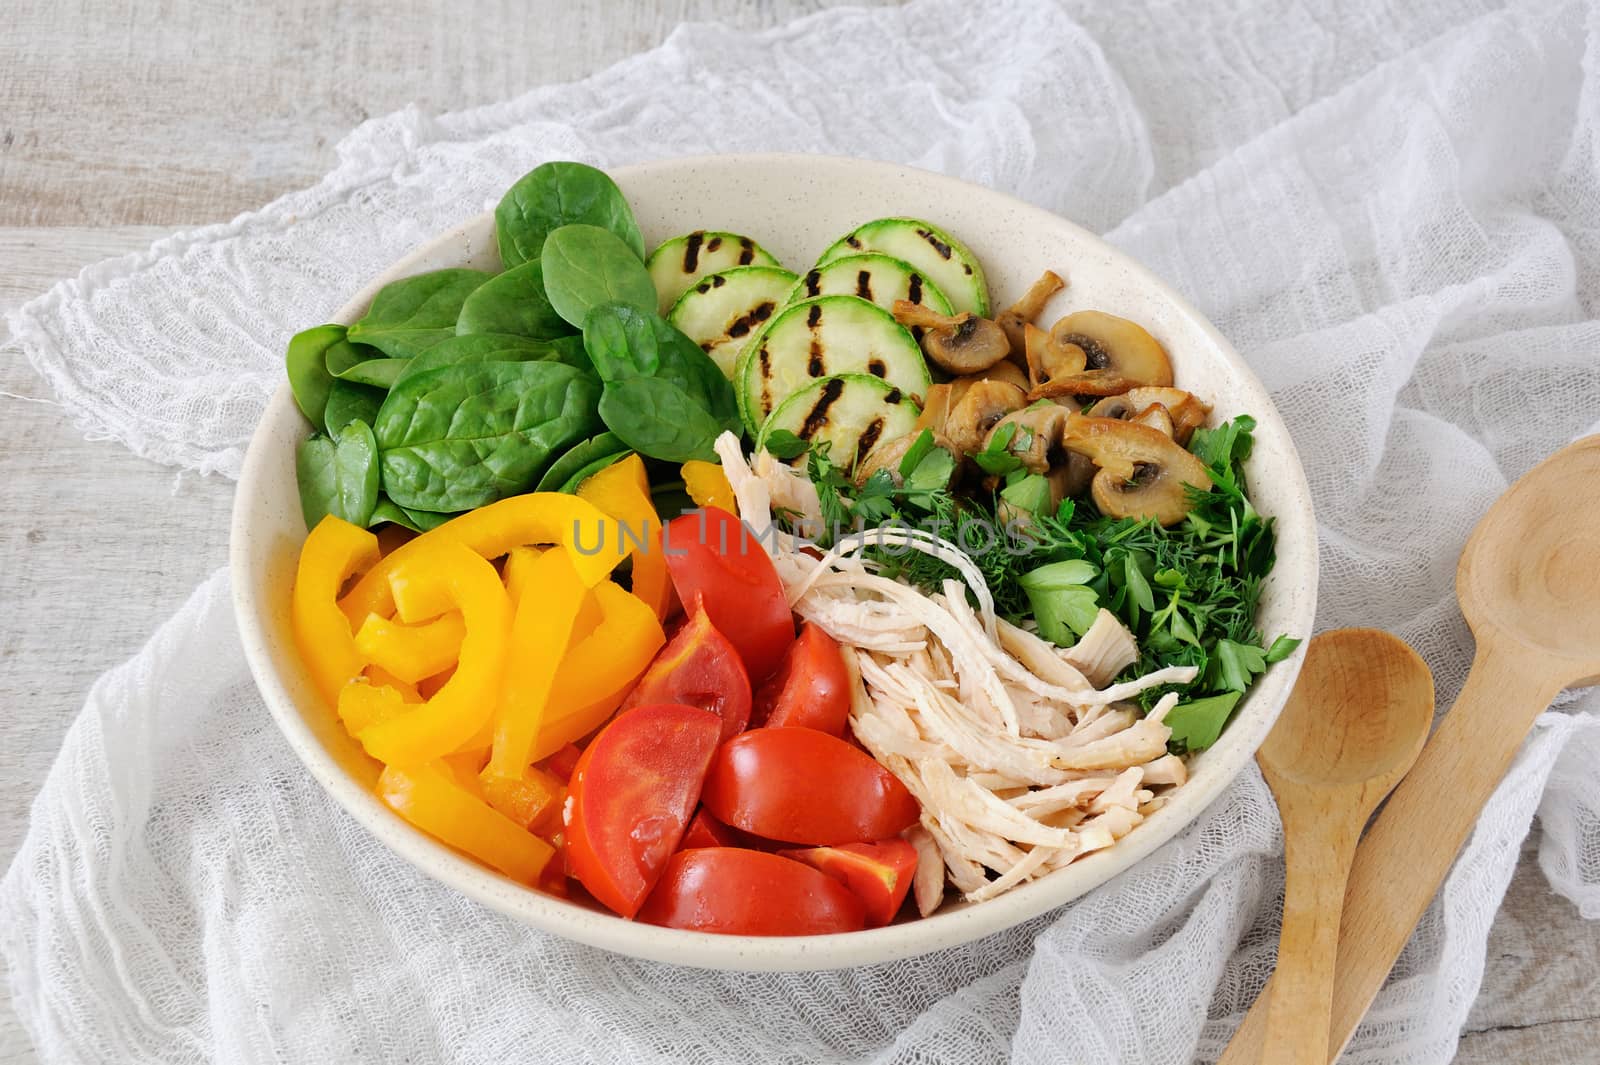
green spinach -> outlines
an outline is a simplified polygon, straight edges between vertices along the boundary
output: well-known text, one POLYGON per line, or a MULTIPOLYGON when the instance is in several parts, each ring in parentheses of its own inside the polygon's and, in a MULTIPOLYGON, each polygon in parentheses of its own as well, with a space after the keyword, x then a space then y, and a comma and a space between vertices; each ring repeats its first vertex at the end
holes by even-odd
POLYGON ((327 368, 326 354, 329 348, 345 339, 346 327, 335 324, 326 324, 301 331, 290 339, 285 358, 287 375, 296 404, 308 420, 319 429, 324 428, 324 414, 333 384, 333 376, 327 368))
POLYGON ((540 339, 550 339, 572 335, 576 330, 552 308, 544 286, 542 263, 536 259, 513 268, 484 283, 465 299, 456 323, 456 333, 460 335, 479 334, 517 335, 540 339))
POLYGON ((573 162, 548 162, 532 170, 509 189, 495 211, 497 242, 503 265, 507 270, 532 261, 539 261, 547 236, 557 229, 573 223, 586 223, 612 232, 642 262, 645 256, 643 237, 626 199, 610 176, 590 166, 573 162))
POLYGON ((436 513, 404 508, 380 494, 377 504, 369 521, 369 527, 383 523, 397 524, 416 532, 426 532, 460 515, 451 513, 436 513))
POLYGON ((561 491, 564 484, 574 473, 601 456, 618 454, 628 451, 627 445, 613 433, 606 431, 579 443, 560 456, 544 473, 536 486, 536 491, 561 491))
POLYGON ((481 271, 464 269, 444 269, 391 282, 378 292, 366 314, 347 331, 349 341, 371 345, 390 357, 407 358, 417 355, 433 344, 455 334, 457 318, 467 297, 493 275, 481 271))
POLYGON ((357 421, 372 425, 385 398, 384 390, 336 378, 331 387, 324 415, 324 428, 329 435, 338 435, 347 424, 357 421))
POLYGON ((353 421, 343 427, 335 439, 316 434, 302 442, 296 457, 297 475, 303 515, 308 529, 313 528, 329 513, 363 528, 369 523, 376 505, 379 487, 378 451, 372 428, 363 422, 353 421))
POLYGON ((384 490, 402 508, 443 513, 472 509, 530 489, 554 454, 597 429, 596 405, 600 386, 593 376, 557 362, 482 362, 448 366, 404 378, 388 395, 375 423, 384 490))
POLYGON ((541 258, 545 291, 552 306, 563 319, 582 329, 589 312, 596 307, 613 301, 645 311, 655 311, 657 300, 654 285, 643 263, 624 242, 607 230, 588 224, 566 225, 552 232, 544 243, 541 258))
POLYGON ((335 376, 341 380, 388 390, 395 383, 412 360, 403 358, 375 358, 361 361, 346 368, 335 376))
POLYGON ((709 356, 685 335, 653 313, 618 303, 607 303, 594 309, 585 323, 584 347, 605 385, 598 409, 606 427, 630 448, 650 458, 679 463, 695 459, 714 460, 713 441, 725 430, 739 431, 737 402, 732 386, 709 356))
POLYGON ((554 340, 536 340, 526 337, 484 333, 452 337, 436 344, 411 360, 399 375, 399 380, 446 366, 486 362, 514 362, 555 361, 586 372, 592 367, 579 336, 565 337, 554 340))

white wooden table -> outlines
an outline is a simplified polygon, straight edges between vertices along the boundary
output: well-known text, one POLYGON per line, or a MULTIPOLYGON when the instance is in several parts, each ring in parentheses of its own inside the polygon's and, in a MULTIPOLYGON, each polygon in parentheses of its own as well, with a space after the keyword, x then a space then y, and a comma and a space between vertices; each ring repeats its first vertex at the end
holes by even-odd
MULTIPOLYGON (((772 25, 830 4, 833 0, 651 0, 625 5, 543 0, 391 0, 367 9, 348 0, 286 0, 273 4, 217 4, 194 0, 10 0, 0 24, 0 310, 10 309, 88 263, 142 247, 174 228, 219 221, 317 179, 332 165, 335 141, 357 123, 412 102, 440 110, 493 102, 541 83, 570 80, 658 42, 682 20, 718 20, 746 26, 772 25)), ((8 863, 26 827, 27 809, 93 677, 132 653, 203 577, 224 563, 232 483, 154 467, 115 444, 87 442, 14 349, 0 355, 0 704, 0 862, 8 863), (24 703, 51 711, 19 718, 14 709, 24 703)), ((1483 989, 1456 1061, 1544 1065, 1600 1061, 1600 923, 1583 922, 1570 905, 1549 893, 1529 845, 1491 939, 1483 989)), ((0 1065, 38 1060, 0 992, 0 1065)))

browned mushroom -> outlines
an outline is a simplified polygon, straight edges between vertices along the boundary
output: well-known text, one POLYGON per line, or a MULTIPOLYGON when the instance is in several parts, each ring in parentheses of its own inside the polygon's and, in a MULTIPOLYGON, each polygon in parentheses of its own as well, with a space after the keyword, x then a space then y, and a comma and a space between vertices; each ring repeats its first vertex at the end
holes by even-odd
POLYGON ((1099 469, 1092 482, 1092 496, 1099 510, 1111 517, 1153 518, 1164 526, 1181 521, 1191 510, 1186 484, 1206 491, 1213 484, 1202 462, 1158 429, 1119 420, 1070 414, 1062 434, 1064 445, 1089 457, 1099 469))
POLYGON ((1086 412, 1090 416, 1130 419, 1153 403, 1165 407, 1171 418, 1173 429, 1172 435, 1180 444, 1187 445, 1194 429, 1204 424, 1212 407, 1191 393, 1171 387, 1140 387, 1123 394, 1102 399, 1086 412))
POLYGON ((1006 425, 1015 425, 1005 449, 1018 459, 1030 473, 1047 473, 1056 464, 1065 458, 1061 443, 1062 432, 1070 413, 1066 408, 1052 404, 1020 409, 1008 414, 996 422, 983 443, 985 448, 1006 425))
MULTIPOLYGON (((887 469, 897 487, 904 482, 899 469, 902 460, 915 442, 922 436, 923 430, 919 428, 902 436, 878 443, 859 463, 854 476, 855 483, 859 486, 880 469, 887 469)), ((933 435, 934 446, 955 453, 955 446, 936 430, 933 435)), ((952 467, 952 481, 955 474, 955 467, 952 467)))
MULTIPOLYGON (((1132 321, 1099 311, 1079 311, 1061 318, 1051 329, 1051 336, 1056 345, 1075 344, 1086 352, 1088 371, 1110 371, 1133 382, 1129 387, 1146 386, 1171 386, 1174 380, 1170 360, 1160 343, 1145 329, 1132 321)), ((1082 394, 1113 394, 1103 392, 1082 394)))
POLYGON ((963 382, 975 382, 979 380, 1002 381, 1013 385, 1024 391, 1030 389, 1030 381, 1023 370, 1008 360, 1003 360, 981 373, 956 378, 950 383, 963 382))
POLYGON ((1032 401, 1043 398, 1054 399, 1079 396, 1112 396, 1126 392, 1138 386, 1139 382, 1111 369, 1094 369, 1056 377, 1030 390, 1028 398, 1032 401))
POLYGON ((904 326, 923 328, 922 347, 928 358, 950 373, 960 375, 974 374, 988 369, 1006 357, 1010 349, 1004 332, 991 320, 978 317, 968 312, 952 317, 939 314, 921 305, 905 300, 897 300, 892 307, 893 316, 904 326))
POLYGON ((989 433, 1006 415, 1019 410, 1027 404, 1022 390, 1006 382, 982 380, 972 383, 951 408, 945 423, 944 434, 961 454, 970 454, 981 450, 989 433))
POLYGON ((1075 376, 1086 369, 1086 352, 1075 344, 1057 345, 1048 332, 1029 323, 1024 326, 1026 359, 1030 392, 1057 378, 1075 376))
POLYGON ((1156 429, 1169 438, 1174 438, 1174 424, 1172 416, 1165 406, 1153 402, 1127 420, 1132 424, 1144 425, 1156 429))
POLYGON ((1010 347, 1010 356, 1013 361, 1021 366, 1026 355, 1025 327, 1036 319, 1049 299, 1066 285, 1064 280, 1053 271, 1046 270, 1021 298, 995 318, 996 322, 1006 334, 1010 347))

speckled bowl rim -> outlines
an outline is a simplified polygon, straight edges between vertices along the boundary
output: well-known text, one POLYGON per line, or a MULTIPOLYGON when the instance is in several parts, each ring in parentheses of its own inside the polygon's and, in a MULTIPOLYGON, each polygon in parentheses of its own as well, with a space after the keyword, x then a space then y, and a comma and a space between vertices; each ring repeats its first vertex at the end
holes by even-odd
MULTIPOLYGON (((1305 648, 1270 670, 1248 694, 1220 741, 1197 759, 1191 780, 1118 845, 981 904, 948 905, 932 917, 844 935, 777 938, 711 935, 643 925, 531 890, 422 835, 388 809, 320 741, 291 696, 291 679, 274 659, 266 631, 269 592, 250 583, 262 542, 252 535, 264 479, 283 476, 283 462, 268 454, 270 438, 289 421, 305 427, 286 383, 274 395, 246 455, 233 510, 230 553, 235 612, 248 663, 272 716, 296 755, 330 796, 373 835, 424 873, 501 913, 544 931, 628 956, 695 967, 753 971, 817 970, 887 962, 972 942, 1055 909, 1122 873, 1178 834, 1219 797, 1246 766, 1272 726, 1298 674, 1305 648)), ((613 172, 623 186, 709 168, 729 174, 760 168, 803 175, 812 182, 841 186, 867 177, 916 185, 925 194, 981 199, 1065 240, 1102 251, 1107 261, 1136 278, 1203 337, 1238 378, 1237 400, 1258 419, 1257 450, 1251 464, 1270 467, 1270 480, 1256 479, 1253 500, 1278 521, 1278 565, 1268 586, 1294 595, 1288 630, 1308 637, 1313 626, 1318 568, 1315 525, 1308 487, 1290 436, 1269 395, 1229 344, 1183 297, 1129 258, 1085 230, 1043 209, 986 188, 912 167, 855 159, 774 153, 679 158, 619 168, 613 172)), ((375 279, 335 317, 343 323, 354 321, 383 283, 416 272, 421 264, 492 239, 492 214, 485 213, 421 246, 375 279)))

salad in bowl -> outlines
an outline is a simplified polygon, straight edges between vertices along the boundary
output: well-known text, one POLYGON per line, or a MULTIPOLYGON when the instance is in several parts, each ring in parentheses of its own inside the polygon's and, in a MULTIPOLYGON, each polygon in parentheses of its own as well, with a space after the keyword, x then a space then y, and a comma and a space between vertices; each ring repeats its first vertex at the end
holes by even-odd
MULTIPOLYGON (((450 265, 397 271, 344 318, 296 333, 285 356, 293 404, 273 446, 291 435, 300 538, 251 572, 287 616, 251 653, 259 677, 298 669, 298 692, 273 701, 347 805, 424 835, 455 864, 476 863, 481 896, 507 909, 533 902, 543 925, 624 950, 632 928, 649 956, 671 957, 662 929, 711 937, 902 936, 897 955, 982 933, 983 922, 920 939, 905 930, 1020 899, 1005 924, 1070 897, 1046 889, 1124 851, 1129 862, 1178 830, 1250 755, 1287 692, 1310 621, 1315 559, 1302 480, 1257 496, 1258 434, 1288 447, 1268 400, 1228 351, 1228 372, 1250 385, 1252 410, 1182 345, 1197 334, 1094 297, 1107 262, 1080 262, 1069 247, 1041 267, 1004 263, 922 199, 856 216, 807 254, 718 208, 657 191, 644 227, 622 182, 586 164, 552 161, 521 177, 479 227, 494 243, 450 265), (1276 579, 1281 516, 1293 522, 1294 586, 1276 579), (1199 796, 1193 779, 1242 730, 1199 796), (1261 687, 1277 702, 1250 717, 1261 687), (661 199, 679 226, 663 233, 661 199)), ((1300 477, 1291 449, 1274 463, 1300 477)), ((1094 241, 1114 269, 1135 269, 1094 241)))

